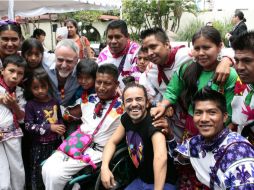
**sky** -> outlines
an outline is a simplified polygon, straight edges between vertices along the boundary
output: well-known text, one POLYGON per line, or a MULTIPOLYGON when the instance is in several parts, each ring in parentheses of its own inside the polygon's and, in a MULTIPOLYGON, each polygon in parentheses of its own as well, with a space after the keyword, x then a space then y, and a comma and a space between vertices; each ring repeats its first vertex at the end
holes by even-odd
POLYGON ((247 9, 251 7, 252 7, 253 3, 253 0, 214 0, 214 5, 215 9, 221 9, 225 10, 230 9, 230 10, 239 9, 247 9))
MULTIPOLYGON (((228 10, 243 9, 253 9, 254 7, 252 8, 253 0, 211 0, 209 1, 214 2, 214 10, 222 9, 223 10, 228 10)), ((207 4, 206 2, 210 0, 195 0, 198 6, 201 10, 203 9, 204 5, 207 6, 207 4)))

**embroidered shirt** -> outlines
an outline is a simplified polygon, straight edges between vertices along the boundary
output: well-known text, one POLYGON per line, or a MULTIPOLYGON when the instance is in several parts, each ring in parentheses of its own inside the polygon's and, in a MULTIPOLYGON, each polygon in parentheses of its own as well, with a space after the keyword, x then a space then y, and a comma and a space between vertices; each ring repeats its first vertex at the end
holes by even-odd
POLYGON ((238 189, 242 190, 249 189, 254 189, 254 148, 245 138, 234 132, 229 132, 229 129, 224 129, 210 144, 206 144, 203 137, 200 135, 195 136, 185 141, 174 149, 175 141, 171 141, 169 144, 170 154, 172 155, 173 151, 175 151, 190 159, 190 161, 196 173, 197 178, 204 184, 209 187, 212 175, 215 179, 213 184, 215 190, 223 190, 230 189, 234 190, 238 189), (217 172, 216 173, 215 167, 216 161, 221 158, 217 172), (224 151, 228 145, 230 145, 226 152, 224 151))
MULTIPOLYGON (((23 134, 21 128, 16 128, 13 124, 13 116, 11 110, 2 104, 0 104, 0 132, 4 132, 4 135, 2 140, 0 140, 0 142, 5 141, 11 138, 19 137, 23 136, 23 134)), ((19 105, 20 109, 24 111, 24 109, 26 102, 23 96, 23 89, 18 86, 17 85, 15 93, 18 105, 19 105)), ((6 92, 6 91, 1 85, 0 87, 0 94, 5 94, 6 92)))
MULTIPOLYGON (((123 84, 122 80, 125 76, 129 76, 130 75, 130 71, 133 64, 134 63, 136 62, 138 50, 139 50, 139 45, 135 42, 130 42, 130 47, 127 54, 123 67, 123 69, 118 79, 120 83, 120 88, 122 88, 123 89, 125 85, 123 84)), ((101 51, 97 60, 98 65, 103 64, 111 63, 118 67, 119 67, 120 64, 123 57, 124 56, 122 56, 115 58, 114 58, 109 49, 109 46, 107 46, 101 51)))
MULTIPOLYGON (((112 100, 108 101, 105 102, 104 108, 102 112, 102 116, 100 117, 94 117, 94 113, 93 111, 95 107, 95 106, 99 101, 99 99, 97 95, 93 94, 89 96, 87 100, 83 100, 83 103, 81 103, 82 117, 81 116, 82 123, 80 127, 82 132, 83 132, 87 134, 92 134, 100 122, 103 118, 111 104, 112 100)), ((118 98, 112 109, 106 117, 102 124, 102 125, 98 132, 95 136, 94 138, 94 142, 99 144, 101 146, 105 146, 106 143, 115 130, 118 125, 119 127, 120 123, 120 116, 123 112, 123 107, 122 102, 120 98, 118 98)))
POLYGON ((245 125, 254 121, 254 96, 252 93, 251 95, 251 90, 254 90, 254 87, 250 85, 243 84, 240 80, 239 78, 238 78, 236 83, 234 93, 234 97, 232 101, 232 122, 238 125, 238 131, 241 132, 241 131, 245 125), (246 101, 248 95, 250 96, 248 101, 246 101))

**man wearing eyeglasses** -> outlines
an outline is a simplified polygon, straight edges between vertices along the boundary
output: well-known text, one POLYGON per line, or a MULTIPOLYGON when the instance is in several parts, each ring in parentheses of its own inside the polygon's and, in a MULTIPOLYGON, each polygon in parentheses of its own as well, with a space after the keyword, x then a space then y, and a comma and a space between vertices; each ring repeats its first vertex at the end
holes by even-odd
POLYGON ((59 101, 61 105, 65 106, 69 105, 69 102, 79 86, 77 82, 76 71, 76 66, 78 62, 79 49, 73 40, 68 39, 64 39, 59 42, 56 47, 55 53, 55 57, 54 54, 50 54, 44 53, 43 62, 43 66, 49 76, 52 88, 52 93, 55 98, 59 101))

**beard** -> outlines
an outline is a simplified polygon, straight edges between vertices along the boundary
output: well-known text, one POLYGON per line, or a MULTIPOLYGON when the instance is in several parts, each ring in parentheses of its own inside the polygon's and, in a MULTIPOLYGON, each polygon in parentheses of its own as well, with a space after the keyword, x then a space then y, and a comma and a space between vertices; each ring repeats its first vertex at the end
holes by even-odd
POLYGON ((65 71, 58 70, 58 73, 61 78, 67 78, 70 74, 72 71, 67 71, 69 72, 65 71))

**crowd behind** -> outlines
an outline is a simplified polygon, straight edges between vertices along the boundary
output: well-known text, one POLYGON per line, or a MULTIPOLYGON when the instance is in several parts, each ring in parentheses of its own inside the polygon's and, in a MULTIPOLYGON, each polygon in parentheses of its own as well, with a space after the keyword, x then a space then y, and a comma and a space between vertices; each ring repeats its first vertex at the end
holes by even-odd
POLYGON ((0 88, 0 190, 14 190, 33 189, 62 190, 73 175, 89 165, 95 168, 101 163, 101 180, 105 188, 109 189, 117 185, 108 166, 118 143, 125 138, 131 159, 137 170, 137 177, 126 189, 209 189, 233 189, 254 190, 254 138, 253 134, 254 104, 254 31, 247 31, 242 12, 237 11, 233 17, 234 28, 225 36, 230 42, 230 48, 225 48, 219 31, 212 26, 203 26, 192 37, 193 49, 183 46, 171 47, 168 36, 163 29, 155 27, 143 30, 140 35, 141 43, 131 42, 126 23, 121 19, 109 23, 106 30, 106 45, 96 58, 88 38, 79 35, 77 22, 71 18, 65 21, 68 32, 67 40, 57 35, 57 44, 54 52, 48 52, 43 43, 46 33, 41 29, 36 29, 31 37, 21 42, 22 35, 20 25, 10 20, 0 21, 0 65, 1 69, 0 88))

